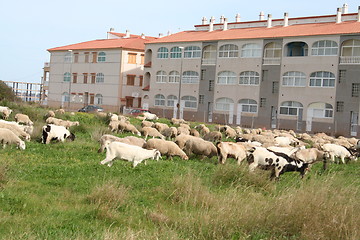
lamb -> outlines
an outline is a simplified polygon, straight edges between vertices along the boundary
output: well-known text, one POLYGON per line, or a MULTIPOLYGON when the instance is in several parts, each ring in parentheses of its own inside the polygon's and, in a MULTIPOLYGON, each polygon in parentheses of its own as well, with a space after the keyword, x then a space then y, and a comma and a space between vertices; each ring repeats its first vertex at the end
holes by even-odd
POLYGON ((1 112, 4 120, 5 118, 5 120, 9 118, 9 117, 12 112, 12 110, 8 107, 4 106, 0 106, 0 114, 1 112))
POLYGON ((176 135, 175 142, 180 148, 181 149, 183 150, 186 142, 187 140, 195 138, 196 139, 197 139, 199 138, 194 136, 183 134, 181 134, 177 136, 176 135))
POLYGON ((155 122, 157 123, 154 123, 152 127, 156 128, 159 132, 163 132, 163 131, 168 128, 170 127, 166 124, 164 123, 155 122))
POLYGON ((113 163, 115 158, 126 160, 132 162, 133 162, 133 167, 135 167, 140 163, 145 160, 145 166, 146 164, 146 159, 153 158, 151 159, 155 159, 158 161, 161 156, 161 154, 158 150, 154 149, 152 150, 144 149, 140 147, 127 144, 119 142, 111 142, 106 145, 107 152, 106 153, 106 158, 102 161, 101 162, 102 165, 106 164, 110 167, 111 167, 113 163))
POLYGON ((184 160, 188 160, 188 157, 183 150, 180 149, 175 143, 171 141, 167 141, 160 139, 149 139, 145 145, 144 148, 149 149, 156 149, 160 151, 161 155, 164 155, 168 157, 166 158, 170 157, 171 161, 173 156, 178 156, 182 158, 184 160))
POLYGON ((174 138, 178 135, 178 132, 176 127, 172 127, 168 128, 164 130, 161 132, 165 137, 169 139, 174 138))
POLYGON ((143 120, 141 124, 141 127, 151 127, 155 124, 154 123, 149 121, 143 120))
POLYGON ((215 142, 220 141, 221 141, 222 137, 222 136, 221 132, 217 131, 212 131, 214 132, 210 132, 204 135, 203 138, 204 140, 209 141, 215 142))
POLYGON ((195 129, 191 129, 190 131, 190 135, 197 137, 200 137, 200 133, 195 129))
POLYGON ((11 130, 15 135, 19 137, 21 136, 24 140, 29 141, 30 141, 30 135, 21 129, 19 125, 4 123, 6 122, 0 122, 0 128, 5 128, 11 130))
POLYGON ((190 156, 191 154, 200 155, 201 155, 203 159, 206 155, 209 159, 210 158, 217 155, 217 150, 215 146, 212 142, 206 141, 200 138, 189 138, 185 143, 185 144, 184 148, 187 155, 190 156))
POLYGON ((100 153, 104 151, 105 147, 108 142, 112 142, 116 141, 125 143, 131 145, 142 147, 144 146, 146 142, 144 139, 132 136, 129 136, 122 138, 117 137, 112 135, 106 134, 99 139, 99 141, 101 146, 100 147, 98 151, 98 153, 100 153))
POLYGON ((28 116, 28 115, 23 114, 19 113, 17 113, 14 118, 17 123, 24 123, 25 125, 29 125, 29 126, 33 125, 33 123, 28 116))
POLYGON ((24 141, 23 141, 10 130, 5 128, 0 128, 0 142, 2 143, 3 147, 4 148, 5 148, 7 144, 16 144, 19 149, 24 150, 25 150, 26 146, 24 141))
POLYGON ((236 131, 232 128, 231 127, 226 125, 225 127, 224 125, 224 130, 225 136, 226 138, 230 138, 235 139, 237 135, 236 131))
POLYGON ((64 139, 69 139, 72 141, 74 141, 75 137, 76 136, 68 131, 64 126, 60 126, 51 124, 48 124, 42 127, 42 143, 47 144, 49 144, 51 140, 55 140, 63 142, 66 140, 64 139))
POLYGON ((119 121, 118 128, 120 132, 124 132, 123 131, 127 132, 131 132, 133 134, 137 134, 135 135, 141 136, 141 134, 137 128, 133 125, 129 123, 123 121, 119 121))
POLYGON ((144 137, 145 135, 145 141, 149 135, 150 136, 154 138, 154 137, 158 137, 164 140, 165 140, 165 138, 157 129, 149 127, 143 127, 141 131, 143 135, 144 137))
POLYGON ((200 133, 200 134, 204 136, 206 134, 210 132, 209 128, 204 125, 205 124, 201 124, 197 126, 196 125, 195 129, 199 129, 200 133))
POLYGON ((226 161, 228 157, 232 157, 236 159, 238 166, 247 156, 247 152, 245 147, 239 144, 231 142, 218 142, 216 145, 219 158, 218 156, 218 159, 220 164, 225 164, 226 161))
POLYGON ((158 120, 159 118, 155 115, 157 114, 153 114, 149 112, 144 112, 143 115, 145 118, 145 119, 150 120, 158 120))
POLYGON ((346 157, 356 161, 358 159, 354 156, 352 156, 350 152, 344 147, 339 145, 333 144, 328 143, 323 145, 322 146, 323 151, 328 152, 330 156, 332 162, 335 162, 335 157, 339 157, 341 160, 344 165, 345 163, 345 159, 346 157))

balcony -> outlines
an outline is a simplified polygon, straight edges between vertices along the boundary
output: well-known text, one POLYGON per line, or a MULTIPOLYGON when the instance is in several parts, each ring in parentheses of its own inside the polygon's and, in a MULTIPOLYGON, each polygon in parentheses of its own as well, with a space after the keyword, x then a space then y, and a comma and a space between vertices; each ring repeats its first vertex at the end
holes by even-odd
POLYGON ((264 58, 263 61, 263 65, 280 65, 281 61, 281 58, 264 58))
POLYGON ((340 64, 360 64, 360 56, 340 56, 340 64))
POLYGON ((215 65, 216 63, 216 59, 202 59, 202 65, 215 65))
POLYGON ((144 63, 144 67, 151 67, 152 63, 151 61, 145 64, 144 63))

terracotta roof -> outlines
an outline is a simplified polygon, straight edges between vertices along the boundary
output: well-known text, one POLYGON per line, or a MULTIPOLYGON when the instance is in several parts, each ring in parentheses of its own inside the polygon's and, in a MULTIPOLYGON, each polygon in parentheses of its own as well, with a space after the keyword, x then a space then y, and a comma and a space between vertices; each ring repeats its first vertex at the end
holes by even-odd
POLYGON ((145 43, 150 41, 150 39, 144 39, 140 37, 130 37, 130 38, 108 39, 103 39, 84 42, 58 47, 48 49, 48 51, 54 51, 75 50, 97 49, 102 49, 121 48, 137 50, 144 51, 145 47, 145 43))
POLYGON ((360 34, 360 22, 354 21, 345 21, 347 22, 335 23, 334 22, 328 23, 322 23, 302 24, 292 25, 285 27, 281 26, 277 26, 269 28, 263 27, 240 28, 225 30, 227 31, 217 30, 211 32, 207 31, 185 31, 161 38, 159 38, 147 43, 159 43, 182 42, 207 41, 238 39, 247 39, 270 38, 296 37, 301 36, 329 35, 346 34, 360 34))
MULTIPOLYGON (((127 35, 125 33, 107 32, 111 34, 122 38, 123 37, 127 35)), ((130 38, 141 38, 141 35, 138 35, 130 34, 130 38)), ((156 37, 146 36, 145 35, 145 39, 151 40, 156 39, 156 37)))

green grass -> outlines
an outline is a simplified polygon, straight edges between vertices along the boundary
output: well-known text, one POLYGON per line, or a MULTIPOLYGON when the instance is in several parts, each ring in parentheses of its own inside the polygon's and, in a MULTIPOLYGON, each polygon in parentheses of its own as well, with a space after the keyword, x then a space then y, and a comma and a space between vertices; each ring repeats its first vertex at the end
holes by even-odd
MULTIPOLYGON (((309 174, 301 181, 297 173, 284 174, 279 182, 270 181, 268 172, 259 170, 253 174, 249 173, 245 162, 238 166, 233 159, 229 159, 225 165, 216 165, 216 158, 201 160, 193 157, 188 162, 176 157, 172 160, 147 161, 147 165, 141 164, 133 169, 131 163, 118 160, 111 168, 99 164, 105 157, 105 153, 97 154, 99 146, 97 139, 104 133, 108 133, 106 120, 90 114, 77 113, 73 115, 67 113, 60 118, 78 121, 82 124, 72 129, 78 138, 73 142, 57 143, 46 145, 39 143, 39 130, 23 152, 13 147, 0 150, 0 239, 355 239, 360 239, 360 231, 358 227, 360 223, 360 161, 346 164, 330 164, 328 170, 323 173, 321 163, 314 166, 309 174)), ((20 107, 38 118, 32 118, 40 127, 44 122, 43 116, 47 109, 24 105, 20 107)), ((141 124, 137 119, 130 119, 134 124, 141 124)), ((168 119, 160 121, 168 123, 168 119)))

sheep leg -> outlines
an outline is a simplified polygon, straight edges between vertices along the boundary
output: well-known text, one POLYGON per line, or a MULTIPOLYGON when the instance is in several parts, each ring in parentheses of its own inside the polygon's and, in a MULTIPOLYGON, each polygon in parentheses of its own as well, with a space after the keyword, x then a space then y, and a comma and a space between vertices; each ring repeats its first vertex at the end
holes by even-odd
POLYGON ((106 157, 103 161, 99 162, 103 165, 110 163, 114 158, 112 157, 106 157))
POLYGON ((343 156, 341 156, 341 160, 344 165, 345 163, 345 157, 343 156))
POLYGON ((258 163, 257 165, 254 161, 253 163, 249 164, 249 171, 252 172, 253 172, 258 165, 258 163))

